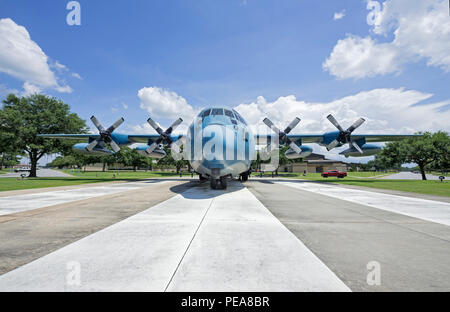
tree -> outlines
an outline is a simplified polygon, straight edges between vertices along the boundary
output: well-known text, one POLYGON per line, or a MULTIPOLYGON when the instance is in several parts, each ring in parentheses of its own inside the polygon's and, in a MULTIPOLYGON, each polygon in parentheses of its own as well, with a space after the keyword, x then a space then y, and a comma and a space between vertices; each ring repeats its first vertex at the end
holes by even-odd
POLYGON ((113 164, 115 164, 117 161, 117 158, 114 154, 110 155, 102 156, 101 158, 103 165, 102 171, 104 172, 106 171, 106 167, 107 165, 109 169, 113 164))
POLYGON ((447 132, 439 131, 432 135, 432 143, 435 150, 434 158, 430 164, 430 169, 440 171, 443 173, 447 172, 450 168, 450 137, 447 132))
POLYGON ((3 101, 4 105, 2 111, 0 123, 7 133, 11 133, 14 135, 13 142, 14 146, 18 151, 26 154, 30 160, 31 168, 29 177, 36 177, 36 170, 39 159, 46 154, 51 153, 65 153, 72 148, 73 141, 65 140, 46 139, 36 136, 40 134, 73 133, 87 133, 85 122, 76 113, 71 113, 69 105, 53 97, 37 94, 25 97, 18 97, 12 93, 3 101))
POLYGON ((157 164, 160 167, 166 168, 175 167, 178 174, 182 168, 186 166, 190 166, 188 161, 184 159, 179 160, 175 160, 172 155, 171 150, 169 147, 165 147, 164 150, 166 152, 166 156, 158 161, 157 164))
POLYGON ((14 133, 8 130, 6 122, 5 120, 6 114, 2 108, 0 111, 0 171, 5 166, 8 159, 9 158, 18 154, 14 142, 14 133))
POLYGON ((414 137, 400 141, 387 143, 380 153, 377 159, 385 164, 389 168, 396 165, 406 163, 416 163, 418 166, 422 176, 422 180, 426 180, 425 169, 426 167, 434 164, 442 168, 442 166, 448 166, 449 152, 449 139, 447 133, 439 131, 439 132, 432 134, 429 132, 423 133, 422 136, 414 137))

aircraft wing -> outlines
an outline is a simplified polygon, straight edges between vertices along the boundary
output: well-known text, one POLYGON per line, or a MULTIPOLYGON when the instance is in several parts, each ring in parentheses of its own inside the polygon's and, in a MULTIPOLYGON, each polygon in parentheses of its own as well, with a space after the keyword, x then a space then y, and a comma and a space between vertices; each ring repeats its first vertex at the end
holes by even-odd
MULTIPOLYGON (((161 136, 158 134, 148 134, 144 135, 128 135, 128 140, 133 143, 151 143, 157 140, 161 136)), ((185 136, 183 135, 171 135, 171 139, 175 142, 179 140, 181 140, 182 144, 184 144, 185 140, 185 136)))
POLYGON ((352 134, 352 139, 356 141, 357 140, 363 138, 365 138, 366 142, 382 142, 397 141, 413 137, 418 137, 423 135, 405 135, 385 134, 370 134, 366 135, 362 134, 354 134, 353 136, 352 134))
MULTIPOLYGON (((351 139, 356 140, 360 139, 365 138, 366 142, 382 142, 397 141, 413 137, 422 136, 420 135, 408 135, 386 134, 353 134, 351 139)), ((323 142, 324 138, 324 134, 288 134, 289 140, 296 142, 301 140, 302 144, 307 143, 317 143, 319 144, 323 142)), ((269 143, 273 135, 263 135, 255 134, 255 141, 256 145, 264 145, 269 143)))
MULTIPOLYGON (((324 135, 318 134, 303 134, 305 135, 297 134, 288 134, 288 136, 290 140, 295 142, 301 140, 303 144, 304 143, 318 143, 322 142, 323 136, 324 135)), ((264 145, 269 143, 274 135, 261 135, 257 134, 253 137, 255 137, 255 144, 258 145, 264 145)))
POLYGON ((84 140, 88 140, 89 138, 93 139, 97 139, 100 138, 100 135, 96 134, 39 134, 38 137, 41 137, 55 139, 71 139, 84 140))
POLYGON ((128 135, 128 139, 130 142, 137 143, 146 143, 146 145, 149 141, 150 140, 152 142, 157 140, 160 136, 159 134, 149 134, 147 135, 128 135))
MULTIPOLYGON (((151 143, 157 140, 161 136, 158 134, 132 135, 113 133, 112 136, 116 143, 121 144, 144 143, 146 144, 150 142, 151 143)), ((90 140, 99 139, 101 135, 97 134, 40 134, 37 136, 41 137, 53 139, 72 139, 89 141, 90 140)), ((183 135, 171 135, 172 140, 175 142, 178 140, 182 140, 183 144, 185 139, 183 135)))

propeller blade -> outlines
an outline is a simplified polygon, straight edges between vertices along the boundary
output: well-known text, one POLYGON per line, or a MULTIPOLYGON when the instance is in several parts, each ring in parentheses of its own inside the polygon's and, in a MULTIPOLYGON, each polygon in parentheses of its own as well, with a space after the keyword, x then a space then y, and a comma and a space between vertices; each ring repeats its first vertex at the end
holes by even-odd
POLYGON ((183 119, 179 118, 164 132, 167 134, 171 134, 173 130, 175 130, 183 121, 183 119))
POLYGON ((103 126, 100 123, 95 116, 91 116, 91 118, 90 118, 93 123, 100 132, 104 131, 105 130, 103 126))
POLYGON ((353 141, 350 142, 351 146, 352 146, 361 154, 363 154, 363 152, 359 145, 355 142, 353 141))
POLYGON ((158 146, 159 144, 156 142, 155 142, 149 146, 146 150, 147 154, 149 154, 153 152, 158 146))
POLYGON ((89 152, 90 152, 97 146, 98 142, 99 141, 95 140, 91 142, 85 149, 89 152))
POLYGON ((148 118, 147 122, 157 131, 157 133, 161 135, 165 133, 164 132, 162 128, 151 118, 148 118))
POLYGON ((292 142, 289 144, 290 148, 291 148, 297 153, 299 154, 303 152, 302 151, 300 147, 296 144, 293 142, 292 142))
POLYGON ((352 132, 357 128, 362 125, 365 121, 365 119, 363 118, 359 118, 358 120, 354 122, 355 123, 346 130, 351 133, 352 132))
POLYGON ((120 151, 120 148, 114 140, 110 140, 112 141, 110 142, 109 143, 114 152, 116 153, 120 151))
POLYGON ((333 141, 326 147, 328 151, 332 150, 334 148, 338 145, 339 145, 339 141, 336 139, 333 141))
POLYGON ((123 117, 118 120, 106 130, 110 133, 111 133, 117 128, 124 122, 124 118, 123 117))
POLYGON ((270 119, 266 118, 263 121, 266 125, 279 135, 280 134, 280 130, 276 127, 270 119))
POLYGON ((284 133, 288 134, 291 130, 295 128, 301 120, 300 118, 296 117, 287 127, 284 131, 284 133))
POLYGON ((344 132, 343 128, 340 125, 337 121, 332 114, 329 114, 327 117, 327 118, 339 131, 344 132))

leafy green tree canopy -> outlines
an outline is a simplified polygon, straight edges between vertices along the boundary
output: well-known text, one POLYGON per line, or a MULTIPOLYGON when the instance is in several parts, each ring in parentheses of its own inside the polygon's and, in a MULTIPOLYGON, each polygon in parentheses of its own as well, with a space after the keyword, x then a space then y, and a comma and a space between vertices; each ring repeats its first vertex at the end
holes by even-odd
POLYGON ((38 160, 46 154, 53 153, 67 153, 74 143, 69 140, 60 140, 46 139, 36 136, 40 134, 73 133, 87 133, 85 122, 76 113, 71 113, 69 105, 55 98, 40 94, 36 94, 24 97, 19 97, 11 93, 3 102, 0 124, 7 133, 13 134, 14 138, 13 143, 15 148, 29 157, 31 165, 30 177, 36 177, 36 169, 38 160))
POLYGON ((427 166, 437 166, 442 170, 448 169, 449 153, 450 138, 446 132, 440 131, 433 134, 429 132, 425 132, 421 136, 409 138, 401 141, 387 143, 380 153, 377 157, 377 160, 382 162, 388 168, 405 163, 415 163, 417 164, 422 175, 422 179, 426 180, 425 170, 427 166))

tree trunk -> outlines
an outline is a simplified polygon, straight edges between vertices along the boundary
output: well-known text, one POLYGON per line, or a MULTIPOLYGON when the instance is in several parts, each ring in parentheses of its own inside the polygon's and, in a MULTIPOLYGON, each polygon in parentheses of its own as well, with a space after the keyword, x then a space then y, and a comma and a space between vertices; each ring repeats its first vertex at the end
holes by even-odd
POLYGON ((30 162, 31 166, 30 170, 29 177, 37 177, 37 163, 38 159, 37 156, 37 152, 33 151, 30 153, 29 154, 30 162))
POLYGON ((0 165, 0 170, 2 170, 4 165, 4 161, 5 155, 3 152, 2 155, 0 165))
POLYGON ((424 164, 422 163, 417 164, 419 165, 420 171, 422 176, 422 180, 427 180, 424 168, 424 164))
POLYGON ((105 172, 106 170, 106 164, 104 161, 102 171, 105 172))
POLYGON ((133 166, 133 169, 136 173, 137 169, 137 166, 133 166))

